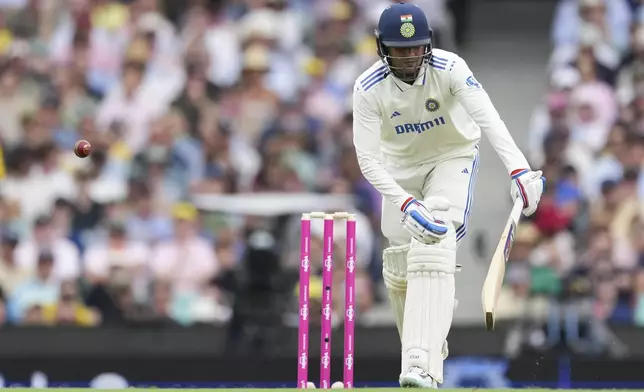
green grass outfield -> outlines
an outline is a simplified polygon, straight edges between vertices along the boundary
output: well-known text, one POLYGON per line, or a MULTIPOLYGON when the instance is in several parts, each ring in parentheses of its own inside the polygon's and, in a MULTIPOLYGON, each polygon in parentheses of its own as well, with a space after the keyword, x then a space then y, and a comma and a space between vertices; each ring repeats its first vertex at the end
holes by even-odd
MULTIPOLYGON (((439 391, 446 392, 488 391, 493 392, 545 392, 549 391, 566 392, 597 392, 601 391, 620 392, 644 392, 644 390, 632 389, 627 390, 621 389, 595 389, 591 390, 587 389, 547 389, 543 388, 503 389, 488 389, 466 388, 460 389, 439 389, 439 391)), ((131 390, 142 391, 153 391, 157 392, 166 391, 179 391, 183 392, 187 391, 202 392, 219 392, 228 391, 235 392, 256 391, 261 389, 248 389, 244 388, 226 389, 170 389, 160 388, 156 389, 134 388, 127 388, 131 390)), ((104 391, 99 389, 69 388, 56 388, 42 389, 20 388, 7 388, 13 392, 51 392, 51 390, 81 392, 93 392, 104 391)), ((400 388, 356 388, 363 392, 385 392, 402 390, 400 388)), ((282 388, 278 389, 265 389, 267 390, 279 392, 293 391, 295 389, 282 388)), ((425 389, 403 389, 406 391, 428 391, 425 389)))

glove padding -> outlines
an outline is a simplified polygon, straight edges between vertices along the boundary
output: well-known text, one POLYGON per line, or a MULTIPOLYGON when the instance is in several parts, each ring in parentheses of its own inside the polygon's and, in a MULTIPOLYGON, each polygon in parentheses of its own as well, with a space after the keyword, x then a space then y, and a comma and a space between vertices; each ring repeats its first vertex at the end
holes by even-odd
POLYGON ((521 198, 523 202, 523 213, 525 216, 529 216, 535 213, 536 211, 545 187, 546 178, 542 175, 542 171, 532 171, 525 169, 514 171, 512 175, 511 189, 510 193, 513 200, 521 198))
POLYGON ((449 201, 442 197, 429 198, 423 203, 411 197, 406 200, 401 209, 405 214, 401 221, 402 226, 419 242, 427 245, 431 245, 441 241, 447 233, 448 229, 446 223, 435 215, 435 211, 447 211, 449 208, 449 201))

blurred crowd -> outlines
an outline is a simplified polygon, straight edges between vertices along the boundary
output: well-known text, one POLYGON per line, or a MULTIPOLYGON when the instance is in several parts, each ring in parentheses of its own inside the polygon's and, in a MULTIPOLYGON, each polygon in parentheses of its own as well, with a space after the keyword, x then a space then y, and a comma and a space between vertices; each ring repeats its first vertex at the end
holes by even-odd
POLYGON ((546 345, 557 345, 562 339, 581 349, 602 350, 602 344, 586 344, 588 340, 610 344, 608 324, 629 324, 644 325, 644 155, 644 2, 637 0, 560 0, 557 5, 552 27, 553 52, 548 65, 548 90, 542 104, 535 110, 531 121, 529 158, 533 167, 542 169, 549 182, 539 208, 532 219, 518 227, 504 294, 506 316, 530 315, 534 319, 547 319, 546 345))
MULTIPOLYGON (((363 314, 383 300, 381 280, 380 196, 361 176, 352 147, 350 100, 354 79, 377 59, 373 32, 380 13, 390 0, 0 0, 0 142, 4 153, 5 175, 0 181, 0 324, 67 325, 91 326, 134 322, 203 323, 231 323, 236 334, 249 324, 282 326, 296 306, 299 214, 267 217, 227 211, 226 201, 205 208, 194 203, 194 195, 247 196, 256 209, 271 202, 264 194, 334 194, 351 196, 358 216, 358 304, 363 314), (71 152, 78 139, 90 140, 94 152, 84 160, 71 152)), ((431 19, 439 46, 450 50, 464 41, 466 0, 418 0, 431 19)), ((336 239, 337 265, 342 266, 343 229, 338 226, 336 239)), ((314 303, 322 291, 315 273, 311 283, 314 303)), ((320 247, 321 228, 313 228, 313 249, 320 247)), ((320 268, 321 252, 313 251, 312 264, 316 273, 320 268)), ((336 284, 342 285, 342 268, 337 268, 336 284)))

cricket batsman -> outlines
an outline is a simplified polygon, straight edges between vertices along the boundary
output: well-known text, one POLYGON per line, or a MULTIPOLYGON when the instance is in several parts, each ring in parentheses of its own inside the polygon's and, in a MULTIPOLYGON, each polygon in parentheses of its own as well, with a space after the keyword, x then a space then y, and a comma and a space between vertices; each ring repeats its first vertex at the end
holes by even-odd
POLYGON ((511 186, 511 197, 523 199, 525 216, 535 213, 545 185, 541 171, 532 171, 525 157, 516 145, 483 87, 475 78, 465 61, 456 54, 432 47, 432 33, 423 10, 412 4, 391 4, 382 12, 376 32, 379 60, 356 80, 353 96, 354 143, 362 174, 383 195, 382 230, 390 243, 383 253, 383 275, 395 315, 402 344, 402 361, 399 382, 402 387, 435 388, 443 381, 443 362, 448 353, 446 339, 450 329, 456 302, 455 289, 456 251, 467 230, 468 217, 471 213, 475 180, 479 165, 479 141, 483 130, 507 169, 511 186))

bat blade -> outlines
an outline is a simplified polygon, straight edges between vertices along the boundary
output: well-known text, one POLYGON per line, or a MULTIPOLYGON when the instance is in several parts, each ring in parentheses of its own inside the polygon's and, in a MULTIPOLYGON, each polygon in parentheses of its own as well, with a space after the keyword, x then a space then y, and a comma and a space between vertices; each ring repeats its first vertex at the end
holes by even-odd
POLYGON ((489 269, 483 285, 482 294, 482 302, 485 319, 486 329, 490 331, 494 330, 495 322, 495 313, 496 305, 504 279, 506 265, 515 238, 516 228, 520 218, 523 207, 523 203, 521 199, 517 199, 515 202, 509 217, 490 263, 489 269))

